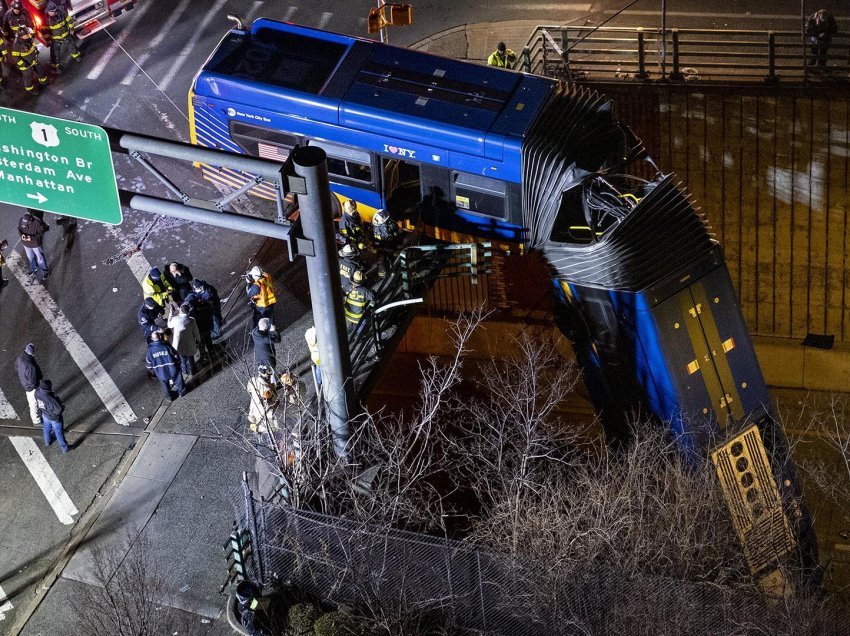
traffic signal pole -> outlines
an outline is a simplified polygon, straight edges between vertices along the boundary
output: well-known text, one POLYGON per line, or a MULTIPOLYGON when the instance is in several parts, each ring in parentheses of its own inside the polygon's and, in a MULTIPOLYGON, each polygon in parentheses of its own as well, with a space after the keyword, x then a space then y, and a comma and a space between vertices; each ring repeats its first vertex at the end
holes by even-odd
POLYGON ((315 146, 294 148, 291 158, 296 176, 303 179, 303 186, 297 189, 303 239, 312 243, 313 252, 306 260, 314 322, 316 328, 321 366, 323 397, 326 405, 335 454, 341 458, 348 457, 350 435, 349 422, 358 412, 356 392, 352 378, 350 354, 345 324, 339 269, 325 151, 315 146))

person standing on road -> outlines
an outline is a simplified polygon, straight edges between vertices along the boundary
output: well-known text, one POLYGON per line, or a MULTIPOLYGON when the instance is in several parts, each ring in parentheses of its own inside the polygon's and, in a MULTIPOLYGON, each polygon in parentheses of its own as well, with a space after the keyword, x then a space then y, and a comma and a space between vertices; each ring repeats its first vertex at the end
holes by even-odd
POLYGON ((5 33, 0 28, 0 88, 4 88, 7 86, 8 68, 8 61, 10 57, 11 46, 7 40, 5 33))
POLYGON ((143 294, 145 298, 152 298, 160 307, 165 307, 170 301, 173 289, 166 279, 163 278, 159 269, 155 267, 150 269, 149 273, 141 283, 143 294))
POLYGON ((187 295, 192 292, 192 285, 191 287, 192 275, 188 267, 177 262, 173 262, 169 264, 167 273, 165 275, 166 279, 173 289, 172 297, 176 303, 181 304, 184 302, 187 295))
POLYGON ((223 323, 220 298, 215 287, 203 280, 199 279, 192 280, 192 289, 194 294, 200 299, 209 303, 212 309, 212 338, 217 340, 221 335, 221 330, 223 323))
POLYGON ((190 304, 184 303, 177 314, 172 311, 168 321, 168 326, 172 331, 172 338, 173 346, 180 357, 182 373, 188 377, 197 373, 195 358, 201 338, 197 323, 190 315, 192 308, 190 304))
POLYGON ((249 283, 246 287, 246 291, 253 309, 253 323, 256 327, 261 318, 269 318, 272 323, 274 323, 274 305, 276 301, 273 282, 271 276, 265 272, 258 266, 254 266, 250 271, 248 275, 249 283))
POLYGON ((279 403, 277 392, 277 382, 271 369, 261 365, 256 376, 249 378, 246 388, 250 398, 248 418, 250 429, 255 432, 268 433, 279 429, 274 416, 279 403))
POLYGON ((146 343, 150 344, 151 340, 151 336, 159 327, 158 320, 162 317, 163 308, 152 298, 146 298, 143 304, 137 314, 137 321, 146 339, 146 343))
POLYGON ((29 277, 35 277, 40 267, 43 273, 42 281, 47 281, 49 277, 49 268, 43 248, 43 237, 50 227, 45 222, 30 212, 26 212, 19 221, 18 230, 29 264, 29 277))
POLYGON ((81 63, 81 53, 79 49, 72 29, 73 25, 73 19, 64 7, 51 0, 46 5, 47 22, 44 31, 45 39, 48 43, 50 48, 50 63, 53 70, 58 73, 62 72, 61 61, 63 48, 67 47, 70 51, 70 57, 78 63, 81 63))
POLYGON ((20 382, 25 392, 30 410, 30 414, 33 425, 38 426, 42 424, 42 418, 37 405, 35 393, 38 386, 43 377, 41 370, 34 356, 34 347, 33 343, 27 343, 24 348, 24 351, 15 358, 15 368, 20 382))
POLYGON ((256 367, 265 366, 274 371, 276 367, 276 358, 275 343, 281 342, 281 336, 277 331, 275 325, 267 318, 261 318, 258 323, 251 333, 254 349, 254 358, 256 367))
POLYGON ((161 340, 159 332, 153 332, 152 340, 147 350, 146 359, 147 368, 154 374, 160 383, 163 395, 169 400, 175 400, 172 387, 179 397, 185 395, 186 390, 181 371, 180 357, 171 345, 161 340))
POLYGON ((316 385, 317 391, 321 391, 322 377, 321 372, 319 348, 317 338, 317 332, 316 327, 311 325, 305 332, 304 336, 307 344, 312 365, 312 369, 314 380, 316 385))
POLYGON ((810 16, 806 22, 805 27, 805 35, 811 45, 811 53, 812 57, 809 61, 809 66, 814 66, 817 64, 818 69, 824 69, 826 65, 828 49, 831 43, 832 36, 837 32, 837 24, 833 15, 828 11, 824 9, 820 9, 810 16))
POLYGON ((46 446, 50 446, 54 437, 57 441, 63 453, 67 453, 71 449, 64 436, 64 424, 63 415, 65 407, 61 400, 52 390, 52 382, 43 378, 35 392, 36 401, 43 421, 43 437, 46 446))
POLYGON ((352 277, 352 289, 345 295, 344 302, 344 309, 347 329, 349 336, 353 335, 358 336, 362 333, 366 326, 367 322, 365 314, 368 307, 374 300, 374 292, 369 288, 363 285, 364 277, 362 270, 357 270, 352 277))
POLYGON ((24 88, 28 93, 33 94, 37 85, 44 85, 47 81, 47 77, 41 69, 38 60, 38 50, 31 28, 22 26, 17 30, 15 39, 12 45, 12 56, 17 69, 22 73, 24 88))
POLYGON ((13 0, 8 11, 5 15, 3 21, 3 30, 6 36, 10 40, 14 40, 21 27, 33 28, 33 23, 30 15, 28 11, 23 10, 22 4, 21 0, 13 0))
POLYGON ((364 231, 363 222, 357 208, 357 204, 354 200, 350 199, 343 204, 343 213, 339 223, 339 234, 342 236, 345 243, 352 245, 355 249, 360 250, 364 249, 364 231))
POLYGON ((212 339, 213 323, 213 312, 211 303, 204 300, 192 292, 186 296, 185 303, 189 305, 190 309, 190 316, 196 321, 200 336, 199 344, 201 356, 201 364, 204 364, 212 359, 215 354, 215 350, 212 339))
POLYGON ((501 68, 511 69, 516 61, 517 57, 515 53, 511 49, 507 49, 505 42, 499 42, 496 49, 488 58, 488 65, 491 66, 501 68))

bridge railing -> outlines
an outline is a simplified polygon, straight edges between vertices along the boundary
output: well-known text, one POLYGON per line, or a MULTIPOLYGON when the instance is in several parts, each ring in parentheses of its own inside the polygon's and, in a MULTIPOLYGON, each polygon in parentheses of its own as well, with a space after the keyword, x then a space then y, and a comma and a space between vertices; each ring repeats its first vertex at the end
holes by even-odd
POLYGON ((811 48, 799 31, 724 30, 720 29, 667 29, 663 35, 661 29, 621 27, 561 26, 538 25, 534 30, 516 66, 517 70, 573 81, 588 80, 756 82, 803 82, 814 79, 843 82, 850 79, 850 35, 840 32, 833 37, 824 70, 818 67, 811 48))

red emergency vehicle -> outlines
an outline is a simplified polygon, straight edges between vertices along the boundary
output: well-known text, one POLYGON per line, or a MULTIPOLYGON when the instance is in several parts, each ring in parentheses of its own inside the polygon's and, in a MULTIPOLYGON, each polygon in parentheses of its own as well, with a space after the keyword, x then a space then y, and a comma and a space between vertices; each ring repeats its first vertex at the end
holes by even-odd
MULTIPOLYGON (((83 39, 102 29, 111 25, 120 14, 135 7, 137 0, 63 0, 57 2, 63 4, 74 18, 74 31, 78 38, 83 39)), ((32 19, 41 40, 41 30, 46 21, 45 10, 48 0, 22 0, 23 7, 28 11, 32 19)))

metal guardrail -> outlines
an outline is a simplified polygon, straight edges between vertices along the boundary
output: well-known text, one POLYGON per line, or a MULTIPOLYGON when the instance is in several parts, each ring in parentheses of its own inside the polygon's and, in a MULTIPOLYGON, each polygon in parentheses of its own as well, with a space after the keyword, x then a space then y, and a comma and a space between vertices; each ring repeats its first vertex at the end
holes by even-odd
POLYGON ((530 37, 517 66, 517 70, 573 81, 598 80, 753 82, 803 82, 811 80, 846 81, 850 78, 850 34, 838 33, 833 37, 825 69, 820 69, 815 63, 811 48, 799 31, 778 31, 699 29, 667 29, 663 37, 661 29, 621 27, 561 26, 537 26, 530 37))

